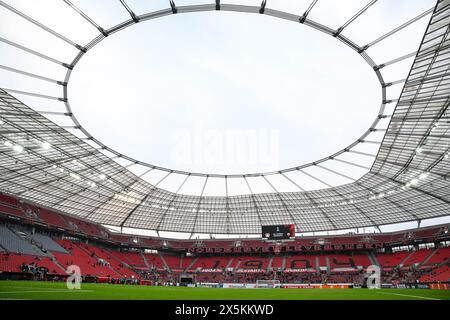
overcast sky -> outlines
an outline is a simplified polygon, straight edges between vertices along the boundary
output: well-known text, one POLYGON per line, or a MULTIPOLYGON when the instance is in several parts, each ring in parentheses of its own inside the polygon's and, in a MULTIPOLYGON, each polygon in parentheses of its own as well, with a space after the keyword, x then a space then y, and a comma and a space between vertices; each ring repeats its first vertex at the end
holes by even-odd
MULTIPOLYGON (((207 173, 243 173, 275 170, 300 165, 334 153, 358 139, 374 120, 380 108, 381 90, 375 74, 362 57, 339 41, 303 25, 262 15, 222 12, 201 13, 173 15, 135 25, 107 38, 84 56, 72 74, 68 89, 71 106, 80 123, 95 137, 113 149, 142 161, 168 168, 207 173)), ((342 32, 360 46, 368 43, 433 6, 435 0, 380 0, 342 32)), ((99 32, 62 1, 50 0, 7 0, 10 4, 83 46, 99 32)), ((77 50, 0 7, 0 36, 17 42, 65 62, 71 62, 77 50)), ((369 49, 367 53, 379 64, 417 50, 429 19, 429 16, 369 49)), ((308 18, 337 29, 370 1, 359 0, 319 0, 308 18)), ((0 59, 2 64, 56 79, 64 79, 64 69, 0 43, 0 59)), ((105 30, 130 17, 118 1, 105 0, 71 0, 105 30)), ((61 96, 60 87, 0 70, 0 87, 61 96)), ((302 15, 311 0, 268 0, 267 7, 302 15)), ((412 62, 411 58, 382 70, 385 82, 395 81, 406 77, 412 62)), ((138 14, 168 8, 168 1, 127 0, 128 5, 138 14)), ((61 103, 18 95, 20 99, 36 110, 66 111, 61 103)), ((402 85, 389 88, 388 98, 397 99, 402 85)), ((70 120, 63 117, 49 117, 60 125, 71 125, 70 120)), ((177 0, 176 5, 207 3, 211 1, 177 0)), ((370 167, 372 160, 355 156, 352 160, 370 167)), ((262 0, 230 1, 222 2, 259 5, 262 0)), ((302 183, 306 190, 321 187, 308 180, 302 183)), ((376 154, 378 145, 371 145, 362 151, 376 154)), ((331 184, 343 183, 336 177, 329 177, 331 184)), ((353 170, 356 177, 363 175, 364 171, 353 170)), ((371 138, 381 142, 382 134, 371 138)), ((176 188, 176 182, 168 190, 176 188)))
MULTIPOLYGON (((380 107, 381 89, 374 73, 359 55, 339 41, 303 25, 266 16, 225 12, 208 12, 171 16, 138 24, 109 37, 85 55, 72 74, 69 89, 71 108, 83 126, 95 137, 117 151, 152 164, 181 170, 211 173, 241 173, 276 170, 313 161, 342 149, 360 137, 373 121, 380 107)), ((434 1, 385 1, 377 3, 345 30, 343 34, 363 45, 432 6, 434 1)), ((96 30, 61 1, 42 0, 34 2, 13 0, 8 2, 82 45, 97 34, 96 30)), ((16 27, 28 28, 30 32, 13 33, 14 38, 66 61, 71 61, 73 48, 0 8, 1 35, 7 38, 16 27)), ((376 63, 382 63, 417 49, 427 22, 423 20, 369 51, 376 63)), ((336 29, 365 5, 367 1, 334 1, 320 0, 308 17, 336 29)), ((118 1, 80 1, 72 1, 105 29, 129 17, 118 1)), ((279 1, 268 1, 268 7, 300 14, 307 8, 309 1, 279 1)), ((167 7, 167 1, 130 1, 129 6, 139 14, 167 7)), ((3 87, 36 91, 35 81, 19 81, 7 73, 0 81, 3 87)), ((18 60, 15 52, 5 52, 4 56, 18 66, 33 65, 32 70, 50 76, 53 72, 45 66, 18 60)), ((408 60, 386 71, 388 82, 404 78, 412 62, 408 60)), ((43 91, 59 96, 50 85, 39 83, 43 91)), ((48 101, 33 104, 39 109, 48 109, 48 101)), ((179 1, 177 5, 203 3, 208 1, 179 1)), ((227 1, 260 5, 260 1, 227 1)), ((390 97, 395 98, 401 88, 394 88, 390 97)))

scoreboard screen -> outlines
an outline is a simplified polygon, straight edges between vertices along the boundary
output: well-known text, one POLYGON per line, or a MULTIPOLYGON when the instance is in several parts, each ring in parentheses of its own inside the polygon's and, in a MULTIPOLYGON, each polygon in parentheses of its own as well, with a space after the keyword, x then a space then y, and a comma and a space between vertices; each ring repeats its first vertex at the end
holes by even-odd
POLYGON ((280 225, 266 226, 262 226, 262 239, 267 240, 275 240, 294 239, 295 237, 295 226, 294 224, 290 224, 288 225, 280 225))

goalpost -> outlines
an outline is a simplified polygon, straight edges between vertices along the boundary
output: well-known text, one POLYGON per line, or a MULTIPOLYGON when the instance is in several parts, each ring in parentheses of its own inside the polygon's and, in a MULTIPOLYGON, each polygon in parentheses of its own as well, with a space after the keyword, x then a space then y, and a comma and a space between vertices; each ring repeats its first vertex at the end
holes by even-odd
POLYGON ((278 280, 256 280, 256 288, 280 288, 281 286, 281 282, 278 280))

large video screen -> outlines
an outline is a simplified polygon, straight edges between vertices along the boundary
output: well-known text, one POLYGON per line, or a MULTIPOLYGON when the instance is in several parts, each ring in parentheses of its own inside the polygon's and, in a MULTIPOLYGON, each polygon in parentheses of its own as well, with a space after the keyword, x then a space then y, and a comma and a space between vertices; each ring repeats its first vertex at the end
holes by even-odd
POLYGON ((266 226, 262 226, 262 239, 267 240, 277 240, 294 239, 295 237, 295 225, 293 224, 289 224, 287 225, 280 225, 266 226))

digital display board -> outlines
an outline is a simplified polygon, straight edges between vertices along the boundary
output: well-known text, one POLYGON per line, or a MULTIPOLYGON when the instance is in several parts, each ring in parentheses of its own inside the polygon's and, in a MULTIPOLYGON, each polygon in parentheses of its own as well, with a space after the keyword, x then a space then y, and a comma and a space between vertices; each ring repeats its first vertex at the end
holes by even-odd
POLYGON ((295 225, 293 224, 289 224, 287 225, 278 225, 266 226, 262 226, 262 239, 267 240, 277 240, 294 239, 295 237, 295 225))

